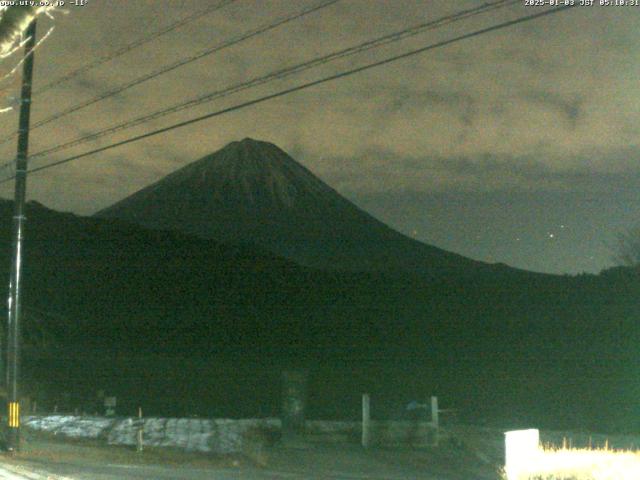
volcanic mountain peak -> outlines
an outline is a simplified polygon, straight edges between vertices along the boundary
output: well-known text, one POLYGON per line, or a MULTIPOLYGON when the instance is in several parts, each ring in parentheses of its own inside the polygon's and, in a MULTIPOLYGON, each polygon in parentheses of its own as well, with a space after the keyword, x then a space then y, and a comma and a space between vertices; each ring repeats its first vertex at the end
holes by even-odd
MULTIPOLYGON (((132 200, 143 200, 137 197, 154 196, 158 194, 166 195, 167 190, 182 189, 189 190, 192 197, 205 195, 220 208, 242 209, 246 207, 254 209, 291 209, 300 201, 306 204, 311 200, 317 201, 321 197, 328 195, 333 197, 338 194, 274 144, 247 138, 243 140, 232 142, 220 150, 197 161, 169 175, 152 186, 142 190, 125 200, 128 204, 132 200)), ((101 215, 119 207, 117 204, 99 213, 101 215)))
POLYGON ((151 228, 174 229, 220 241, 240 243, 250 242, 305 265, 332 269, 369 270, 391 269, 429 271, 473 268, 481 265, 474 261, 413 240, 393 230, 357 207, 319 179, 274 144, 246 138, 242 141, 230 143, 218 151, 184 167, 97 214, 104 217, 114 217, 151 228))

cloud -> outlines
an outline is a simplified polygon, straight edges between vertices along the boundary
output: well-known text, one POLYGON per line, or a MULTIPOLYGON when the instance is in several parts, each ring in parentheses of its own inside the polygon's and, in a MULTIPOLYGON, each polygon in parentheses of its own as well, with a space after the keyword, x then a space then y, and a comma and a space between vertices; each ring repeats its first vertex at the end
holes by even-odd
MULTIPOLYGON (((595 187, 634 177, 640 142, 637 114, 640 109, 640 49, 618 48, 636 37, 636 21, 622 9, 573 9, 573 10, 460 43, 159 136, 78 162, 79 168, 63 168, 65 175, 46 174, 41 181, 65 183, 42 192, 67 208, 85 209, 80 179, 99 178, 104 190, 96 194, 107 203, 235 140, 250 136, 277 143, 314 172, 349 191, 375 191, 413 189, 420 191, 554 188, 572 189, 591 184, 595 187)), ((116 100, 102 102, 33 133, 32 152, 235 83, 452 12, 478 4, 470 1, 458 2, 405 0, 398 3, 355 0, 335 5, 136 88, 116 100)), ((287 2, 246 0, 210 15, 80 77, 70 86, 49 91, 34 102, 34 121, 185 56, 291 12, 287 2)), ((92 3, 61 18, 55 33, 39 52, 36 65, 36 85, 123 46, 201 7, 197 1, 152 0, 115 8, 104 3, 92 3), (144 32, 139 26, 150 10, 167 14, 147 19, 144 32)), ((470 21, 452 25, 296 77, 174 115, 60 155, 76 153, 218 109, 254 97, 421 46, 528 12, 518 6, 470 21)), ((0 130, 15 130, 16 116, 0 117, 0 130)), ((16 145, 6 144, 1 153, 7 158, 14 154, 16 145)))
POLYGON ((574 98, 567 98, 551 91, 532 91, 523 95, 524 100, 550 109, 560 114, 567 122, 571 128, 575 128, 580 116, 583 112, 582 107, 585 100, 579 96, 574 96, 574 98))
POLYGON ((409 191, 428 193, 521 191, 526 192, 546 191, 608 193, 612 191, 631 191, 640 188, 640 166, 636 160, 640 155, 640 149, 612 151, 600 162, 619 166, 606 172, 594 170, 590 157, 567 159, 565 163, 578 166, 567 168, 558 168, 537 159, 533 156, 498 156, 487 154, 470 157, 429 157, 399 156, 391 152, 370 151, 355 158, 324 158, 315 162, 308 157, 304 157, 308 162, 320 164, 324 167, 318 172, 321 177, 340 191, 361 195, 385 192, 403 193, 409 191))

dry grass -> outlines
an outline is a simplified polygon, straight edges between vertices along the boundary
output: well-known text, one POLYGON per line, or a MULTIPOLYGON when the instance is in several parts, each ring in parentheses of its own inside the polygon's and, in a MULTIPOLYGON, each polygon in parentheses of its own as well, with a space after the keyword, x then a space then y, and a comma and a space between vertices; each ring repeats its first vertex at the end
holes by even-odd
POLYGON ((537 454, 531 458, 527 465, 523 465, 520 472, 511 472, 502 476, 506 480, 640 480, 640 451, 618 450, 610 449, 607 443, 602 448, 568 448, 566 444, 559 448, 548 446, 539 449, 537 454))

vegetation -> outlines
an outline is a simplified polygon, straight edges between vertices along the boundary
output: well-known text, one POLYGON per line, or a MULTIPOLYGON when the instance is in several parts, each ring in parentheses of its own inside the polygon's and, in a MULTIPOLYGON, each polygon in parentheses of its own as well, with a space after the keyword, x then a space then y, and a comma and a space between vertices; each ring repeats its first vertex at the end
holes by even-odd
POLYGON ((599 449, 585 449, 557 448, 549 447, 542 449, 532 462, 530 467, 525 468, 519 475, 503 475, 504 480, 634 480, 640 477, 640 452, 632 451, 613 451, 606 446, 599 449))
MULTIPOLYGON (((393 273, 359 273, 320 271, 301 267, 251 247, 230 246, 171 232, 151 231, 114 221, 61 214, 30 203, 25 265, 26 346, 23 371, 40 408, 95 411, 98 389, 118 397, 118 412, 134 414, 140 404, 149 415, 252 416, 278 415, 280 408, 281 370, 292 366, 309 369, 309 415, 318 418, 358 418, 362 391, 372 394, 374 417, 401 418, 409 401, 439 395, 444 408, 456 408, 462 421, 499 421, 507 425, 602 430, 638 428, 637 347, 640 330, 640 285, 636 271, 620 269, 577 277, 542 275, 506 269, 436 277, 393 273)), ((11 204, 0 204, 0 239, 7 248, 0 250, 0 274, 8 278, 11 204)))
POLYGON ((619 265, 636 268, 640 265, 640 228, 633 228, 619 234, 617 245, 616 245, 614 258, 619 265))

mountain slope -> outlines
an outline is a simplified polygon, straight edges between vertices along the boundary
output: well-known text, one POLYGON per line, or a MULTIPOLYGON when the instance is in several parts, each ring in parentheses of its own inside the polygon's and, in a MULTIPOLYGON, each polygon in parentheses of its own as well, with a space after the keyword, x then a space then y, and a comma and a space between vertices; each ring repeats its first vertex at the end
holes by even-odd
POLYGON ((272 143, 248 139, 238 142, 233 142, 217 152, 192 163, 96 214, 100 217, 111 217, 157 229, 175 229, 203 237, 234 243, 255 243, 275 253, 307 266, 335 269, 358 270, 407 270, 420 272, 463 271, 485 265, 461 256, 413 240, 395 231, 351 203, 272 143))
MULTIPOLYGON (((491 271, 472 279, 454 275, 428 282, 409 275, 316 271, 270 255, 173 232, 146 229, 119 221, 60 214, 33 203, 27 205, 23 297, 25 310, 23 370, 31 385, 41 386, 37 404, 73 409, 101 388, 116 393, 127 412, 135 412, 140 404, 155 415, 270 416, 279 413, 280 368, 299 367, 311 368, 310 413, 318 418, 340 418, 357 409, 359 393, 368 390, 377 399, 378 413, 387 405, 389 414, 413 398, 426 398, 435 392, 469 419, 504 415, 519 422, 560 425, 571 418, 633 426, 639 410, 629 409, 638 393, 633 388, 640 320, 638 275, 631 271, 613 271, 601 276, 498 275, 491 271)), ((9 278, 12 203, 0 201, 0 278, 9 278)))

